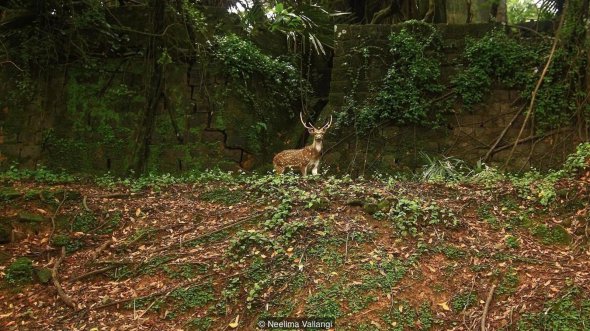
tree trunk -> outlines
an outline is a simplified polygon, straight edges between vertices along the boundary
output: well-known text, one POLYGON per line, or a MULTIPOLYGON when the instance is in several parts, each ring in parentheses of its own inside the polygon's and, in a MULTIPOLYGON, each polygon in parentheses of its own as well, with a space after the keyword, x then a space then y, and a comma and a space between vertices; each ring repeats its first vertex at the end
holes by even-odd
POLYGON ((136 131, 134 149, 129 169, 133 171, 138 175, 146 171, 146 169, 149 153, 149 147, 151 140, 155 123, 155 116, 163 93, 164 81, 164 64, 159 61, 163 52, 163 34, 165 27, 165 18, 166 0, 151 0, 153 28, 152 35, 149 40, 147 58, 151 63, 153 70, 151 75, 150 84, 147 89, 146 106, 140 115, 139 126, 136 131))

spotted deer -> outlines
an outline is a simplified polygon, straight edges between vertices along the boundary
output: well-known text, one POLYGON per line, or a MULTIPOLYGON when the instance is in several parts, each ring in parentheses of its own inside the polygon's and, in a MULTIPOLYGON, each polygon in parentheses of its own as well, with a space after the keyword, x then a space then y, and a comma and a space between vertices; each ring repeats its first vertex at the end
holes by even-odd
POLYGON ((313 137, 313 142, 312 144, 301 149, 284 150, 278 153, 273 159, 273 163, 276 173, 281 174, 285 171, 286 168, 294 168, 299 170, 303 176, 307 175, 308 168, 312 167, 312 174, 317 176, 321 156, 323 137, 325 133, 332 124, 332 116, 330 116, 330 120, 324 126, 319 129, 310 124, 309 127, 304 121, 301 112, 300 115, 300 121, 313 137))

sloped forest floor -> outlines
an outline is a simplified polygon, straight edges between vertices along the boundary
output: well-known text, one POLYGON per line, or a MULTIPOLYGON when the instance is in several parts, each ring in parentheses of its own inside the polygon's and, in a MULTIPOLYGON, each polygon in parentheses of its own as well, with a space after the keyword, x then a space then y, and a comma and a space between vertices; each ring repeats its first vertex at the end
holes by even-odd
POLYGON ((520 193, 510 182, 479 183, 427 183, 392 180, 352 180, 348 178, 238 175, 219 175, 188 182, 150 184, 140 188, 120 183, 85 183, 49 184, 32 181, 14 181, 3 183, 0 211, 5 243, 0 246, 0 328, 4 330, 222 330, 226 329, 255 330, 258 317, 311 316, 336 318, 336 330, 476 330, 483 322, 489 330, 512 329, 590 330, 590 253, 588 242, 589 181, 586 176, 557 182, 555 201, 546 206, 520 193), (58 295, 57 284, 64 290, 58 295))

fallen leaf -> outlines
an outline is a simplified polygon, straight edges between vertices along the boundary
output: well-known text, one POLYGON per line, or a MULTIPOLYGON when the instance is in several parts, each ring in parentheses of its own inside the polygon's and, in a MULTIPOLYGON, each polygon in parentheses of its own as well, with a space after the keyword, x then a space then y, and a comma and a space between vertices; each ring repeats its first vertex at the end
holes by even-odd
POLYGON ((447 303, 448 302, 444 302, 437 304, 443 308, 443 310, 450 311, 450 309, 447 303))
POLYGON ((239 324, 239 317, 241 316, 237 315, 234 321, 228 324, 232 328, 237 328, 237 327, 239 324))

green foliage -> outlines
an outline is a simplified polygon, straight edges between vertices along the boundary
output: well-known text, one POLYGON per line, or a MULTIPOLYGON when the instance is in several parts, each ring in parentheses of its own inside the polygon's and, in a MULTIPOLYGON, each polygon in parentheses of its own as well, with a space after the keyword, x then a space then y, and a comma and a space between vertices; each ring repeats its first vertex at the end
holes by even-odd
POLYGON ((205 331, 210 329, 213 321, 210 317, 197 317, 190 320, 187 325, 188 329, 188 330, 192 330, 205 331))
POLYGON ((237 188, 235 190, 231 190, 227 188, 217 188, 219 189, 214 189, 201 193, 199 197, 201 200, 216 203, 221 203, 227 205, 233 205, 245 200, 245 195, 244 191, 237 188))
POLYGON ((343 313, 338 299, 340 296, 340 289, 338 285, 334 285, 329 287, 319 288, 317 292, 311 294, 306 301, 305 312, 310 316, 320 316, 324 318, 339 318, 343 313))
POLYGON ((56 234, 52 239, 51 244, 56 247, 64 247, 66 248, 66 252, 70 253, 75 251, 83 247, 83 243, 79 240, 73 239, 69 236, 65 234, 56 234))
POLYGON ((234 92, 239 94, 254 106, 256 111, 275 111, 287 108, 297 99, 302 85, 295 67, 289 62, 266 55, 253 43, 234 34, 216 36, 212 45, 213 57, 220 62, 224 71, 228 76, 237 81, 234 92), (266 95, 257 100, 244 84, 250 82, 255 80, 262 85, 266 95), (274 106, 278 109, 270 109, 274 106))
POLYGON ((404 236, 409 234, 413 236, 419 235, 421 229, 428 226, 437 225, 441 224, 448 227, 452 228, 459 225, 459 221, 450 209, 443 208, 434 203, 427 203, 419 199, 413 200, 412 199, 400 198, 395 205, 389 210, 388 219, 393 222, 395 229, 404 236))
POLYGON ((466 256, 466 252, 460 248, 452 245, 444 245, 442 246, 437 248, 437 251, 439 251, 445 255, 448 258, 452 260, 458 260, 463 258, 466 256))
POLYGON ((428 330, 432 328, 436 322, 434 315, 428 303, 421 304, 417 309, 412 307, 408 301, 396 301, 392 303, 395 309, 389 309, 387 314, 382 317, 385 322, 392 327, 387 328, 389 330, 400 331, 412 329, 416 329, 417 325, 420 325, 420 329, 424 330, 428 330))
MULTIPOLYGON (((435 125, 440 123, 443 115, 448 107, 444 101, 432 101, 432 99, 442 92, 443 86, 438 82, 440 75, 440 62, 438 58, 442 46, 440 34, 433 25, 417 21, 408 21, 403 23, 403 26, 399 33, 391 33, 389 40, 389 48, 392 55, 391 65, 377 90, 376 95, 372 98, 355 114, 355 109, 349 109, 349 116, 354 116, 356 126, 362 129, 375 127, 386 121, 390 121, 396 124, 406 124, 435 125)), ((361 52, 363 58, 368 58, 369 54, 368 48, 362 48, 361 52)), ((348 104, 356 109, 357 105, 348 104)), ((358 84, 353 83, 353 87, 358 84)))
POLYGON ((515 249, 519 247, 520 247, 520 243, 517 237, 511 236, 512 235, 505 237, 505 244, 508 248, 515 249))
POLYGON ((19 257, 11 264, 6 268, 4 278, 9 284, 14 285, 21 285, 26 284, 32 282, 33 278, 34 271, 32 263, 32 260, 26 257, 19 257))
POLYGON ((519 279, 518 274, 514 269, 511 268, 502 275, 500 283, 496 291, 497 295, 510 295, 515 293, 518 287, 519 283, 519 279))
POLYGON ((561 296, 544 304, 542 311, 535 313, 527 313, 518 321, 517 330, 521 331, 544 330, 560 330, 564 331, 587 330, 590 323, 590 299, 584 291, 578 288, 572 288, 561 296))
POLYGON ((78 232, 89 232, 94 229, 97 225, 97 221, 96 217, 93 213, 89 212, 82 212, 74 217, 72 224, 72 230, 78 232))
POLYGON ((182 311, 198 307, 202 307, 214 300, 213 288, 209 285, 199 285, 186 288, 177 289, 172 292, 169 296, 175 299, 180 303, 179 309, 182 311))
POLYGON ((523 87, 532 82, 534 68, 539 65, 539 60, 544 49, 528 45, 523 42, 508 36, 502 31, 496 30, 487 34, 480 39, 467 39, 467 44, 464 55, 465 68, 456 75, 453 80, 453 85, 467 107, 483 101, 484 95, 488 92, 491 85, 496 80, 508 87, 523 87))
POLYGON ((454 296, 451 301, 451 306, 454 311, 459 312, 469 308, 477 303, 477 296, 475 292, 471 291, 464 291, 454 296))
POLYGON ((517 24, 529 21, 530 20, 548 20, 552 19, 554 15, 542 4, 535 1, 529 0, 508 0, 507 3, 508 11, 507 9, 508 21, 512 24, 517 24))
POLYGON ((279 205, 275 208, 271 218, 264 223, 265 228, 269 230, 271 229, 283 227, 285 223, 290 214, 292 207, 292 202, 291 198, 286 196, 281 201, 279 205))
POLYGON ((578 145, 575 152, 569 155, 566 160, 563 167, 564 176, 573 175, 580 171, 588 169, 590 166, 590 143, 586 142, 578 145))
POLYGON ((557 194, 555 188, 555 183, 560 179, 561 175, 559 172, 551 172, 547 174, 541 174, 537 169, 532 169, 521 175, 514 175, 510 176, 510 180, 518 192, 519 197, 532 201, 537 202, 544 206, 548 205, 555 200, 557 194))
POLYGON ((278 248, 277 243, 266 235, 255 230, 241 230, 231 239, 229 249, 230 255, 237 257, 241 256, 248 253, 251 249, 266 250, 270 250, 274 248, 278 248))
POLYGON ((8 182, 23 181, 27 180, 34 181, 41 183, 55 184, 62 183, 69 183, 75 181, 76 177, 66 173, 65 171, 55 172, 42 165, 38 165, 35 169, 19 169, 17 165, 13 164, 4 172, 0 173, 0 182, 8 182))
POLYGON ((442 157, 442 158, 430 156, 422 152, 421 154, 426 163, 422 168, 421 180, 429 182, 452 182, 465 179, 472 171, 464 161, 451 157, 442 157))

